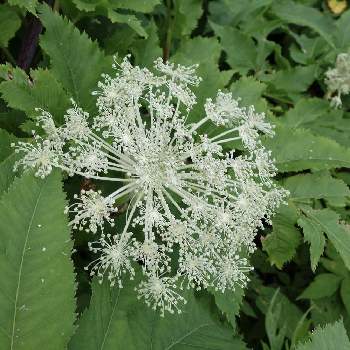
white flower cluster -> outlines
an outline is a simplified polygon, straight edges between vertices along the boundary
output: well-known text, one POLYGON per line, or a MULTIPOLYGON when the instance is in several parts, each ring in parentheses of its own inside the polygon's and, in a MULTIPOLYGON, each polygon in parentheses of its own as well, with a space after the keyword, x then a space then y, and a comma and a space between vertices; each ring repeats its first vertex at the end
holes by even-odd
POLYGON ((327 86, 328 90, 327 94, 331 100, 331 105, 336 108, 341 107, 342 103, 341 99, 341 95, 349 94, 350 90, 350 54, 346 53, 342 53, 337 56, 335 68, 330 69, 324 74, 326 75, 325 82, 327 86))
POLYGON ((50 113, 42 111, 38 121, 48 136, 44 139, 36 135, 32 144, 18 143, 15 150, 25 153, 17 165, 36 169, 36 174, 41 177, 47 176, 54 167, 62 169, 70 175, 76 174, 99 181, 110 181, 115 189, 106 196, 92 190, 82 192, 79 201, 65 210, 75 216, 70 225, 93 232, 102 231, 101 237, 88 246, 98 257, 88 266, 92 274, 101 278, 106 275, 110 282, 121 287, 124 276, 134 277, 136 264, 141 266, 145 278, 137 289, 139 297, 161 313, 179 311, 185 300, 181 295, 182 288, 200 288, 212 287, 222 291, 245 285, 248 279, 246 273, 252 269, 244 255, 254 250, 254 239, 258 228, 267 222, 288 193, 273 184, 272 179, 276 170, 270 154, 260 143, 260 133, 273 135, 273 128, 264 120, 264 114, 257 114, 253 107, 242 108, 231 94, 219 91, 215 100, 209 99, 204 104, 206 115, 196 123, 186 123, 187 117, 196 99, 189 86, 197 86, 201 80, 194 75, 195 66, 185 67, 156 60, 155 68, 160 74, 156 75, 147 69, 131 66, 128 57, 114 67, 118 70, 113 77, 106 75, 98 85, 97 98, 98 115, 92 118, 74 103, 66 113, 64 126, 56 127, 50 113), (113 216, 117 211, 117 203, 127 203, 124 229, 112 235, 102 233, 105 222, 113 225, 113 216), (232 142, 240 142, 244 152, 232 149, 232 142), (211 130, 210 136, 202 132, 203 128, 211 130))

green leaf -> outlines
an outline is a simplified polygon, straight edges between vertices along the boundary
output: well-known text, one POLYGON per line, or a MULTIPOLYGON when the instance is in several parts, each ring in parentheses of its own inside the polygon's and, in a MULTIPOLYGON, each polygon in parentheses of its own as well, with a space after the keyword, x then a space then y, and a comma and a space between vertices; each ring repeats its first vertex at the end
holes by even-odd
POLYGON ((341 277, 337 275, 329 273, 323 273, 316 276, 315 278, 311 283, 303 292, 299 297, 299 299, 318 299, 331 296, 336 292, 340 285, 341 277))
POLYGON ((320 229, 318 225, 312 220, 311 220, 306 217, 301 217, 298 221, 298 225, 303 228, 304 237, 304 241, 310 243, 310 253, 311 267, 313 271, 315 271, 321 256, 323 254, 325 246, 325 238, 323 233, 320 229))
POLYGON ((333 178, 328 172, 315 172, 317 173, 305 174, 300 174, 286 178, 282 183, 283 187, 290 191, 290 198, 294 201, 302 201, 306 200, 310 198, 316 199, 327 198, 332 198, 345 197, 350 196, 350 191, 348 187, 342 180, 333 178))
POLYGON ((293 205, 282 205, 273 220, 273 229, 272 233, 267 235, 262 241, 263 249, 268 253, 270 262, 280 268, 294 257, 296 250, 300 243, 301 237, 299 230, 295 227, 297 219, 297 211, 293 205))
POLYGON ((196 38, 189 40, 183 42, 177 51, 175 55, 171 57, 171 61, 185 65, 198 64, 197 75, 203 78, 203 80, 198 87, 192 89, 197 97, 197 103, 191 112, 187 121, 190 122, 194 122, 200 120, 204 114, 204 110, 203 106, 205 101, 208 97, 212 97, 216 95, 218 89, 223 89, 228 83, 232 75, 232 71, 219 71, 218 63, 221 51, 220 45, 216 38, 195 37, 196 38), (209 51, 211 55, 207 55, 209 51))
POLYGON ((340 293, 343 303, 346 309, 348 314, 350 314, 350 277, 348 277, 344 279, 341 284, 340 293))
POLYGON ((302 210, 305 215, 310 219, 318 230, 325 233, 336 249, 342 258, 344 262, 348 269, 350 269, 350 230, 344 225, 339 224, 339 215, 335 212, 329 209, 315 210, 308 207, 303 207, 302 210))
POLYGON ((135 281, 127 281, 122 289, 110 288, 108 281, 104 281, 101 285, 95 280, 92 287, 93 292, 90 306, 84 313, 80 321, 78 329, 69 346, 69 350, 99 350, 132 349, 143 350, 149 349, 160 350, 170 349, 179 350, 184 350, 189 348, 230 350, 246 349, 242 341, 234 337, 232 330, 219 322, 210 308, 210 300, 206 297, 197 298, 193 296, 192 292, 188 292, 187 298, 188 302, 183 308, 183 313, 176 315, 166 314, 164 318, 160 317, 159 313, 146 306, 143 301, 137 301, 134 289, 135 281))
POLYGON ((73 331, 75 305, 74 298, 75 289, 73 267, 70 257, 72 247, 67 219, 63 212, 66 205, 59 173, 55 172, 44 180, 36 179, 29 173, 14 181, 8 192, 2 196, 0 204, 0 272, 2 277, 0 284, 0 343, 4 349, 38 349, 44 345, 51 349, 64 349, 73 331))
POLYGON ((82 11, 90 12, 94 11, 97 15, 101 15, 106 16, 110 19, 112 23, 125 23, 136 32, 140 35, 146 38, 147 37, 147 33, 144 29, 141 22, 135 15, 127 13, 121 13, 116 10, 127 10, 139 12, 147 13, 152 11, 156 5, 160 3, 160 0, 120 0, 116 1, 110 0, 95 0, 91 1, 83 0, 72 0, 78 9, 82 11))
POLYGON ((281 305, 281 317, 276 317, 277 324, 277 328, 280 329, 285 328, 286 336, 291 339, 298 324, 303 315, 300 309, 285 296, 282 292, 276 293, 276 288, 268 287, 262 285, 257 288, 258 297, 256 299, 256 304, 262 313, 266 315, 267 314, 273 298, 275 294, 276 295, 274 305, 280 308, 278 305, 281 305), (283 327, 287 324, 287 327, 283 327))
POLYGON ((110 0, 72 0, 76 5, 78 9, 85 11, 92 11, 99 7, 104 7, 114 9, 125 9, 134 11, 147 13, 152 11, 156 5, 160 3, 160 0, 120 0, 116 1, 110 0))
POLYGON ((265 138, 264 145, 271 150, 273 155, 276 160, 275 164, 280 172, 298 171, 308 169, 318 170, 345 167, 350 167, 350 150, 343 147, 334 141, 321 136, 315 136, 309 131, 300 129, 292 130, 286 126, 278 125, 275 130, 277 134, 272 138, 265 138))
POLYGON ((329 106, 329 102, 323 99, 315 98, 303 98, 298 101, 293 108, 289 109, 287 113, 283 116, 283 123, 291 127, 296 128, 306 123, 311 122, 315 120, 323 114, 328 112, 329 106))
POLYGON ((0 199, 5 190, 6 192, 14 180, 17 174, 14 171, 14 165, 15 163, 18 159, 18 155, 14 152, 13 152, 6 158, 1 162, 0 163, 0 199))
POLYGON ((223 294, 221 291, 217 291, 213 288, 209 288, 210 293, 214 295, 215 302, 219 309, 224 313, 235 330, 236 326, 236 317, 239 313, 241 305, 243 301, 244 293, 244 289, 238 286, 237 286, 235 290, 226 290, 223 294))
POLYGON ((111 67, 111 60, 107 59, 99 48, 97 43, 90 40, 86 33, 80 33, 76 27, 70 22, 53 11, 47 6, 44 5, 40 7, 40 17, 46 30, 41 37, 40 44, 43 50, 50 56, 51 66, 51 71, 57 80, 66 89, 76 102, 81 107, 91 111, 95 110, 95 99, 90 95, 96 88, 97 83, 101 77, 101 73, 110 71, 111 67))
POLYGON ((291 68, 277 71, 277 72, 266 75, 262 75, 260 78, 263 82, 269 83, 270 90, 271 95, 279 95, 284 94, 294 100, 294 99, 298 100, 300 98, 295 98, 300 93, 306 91, 308 87, 312 84, 316 77, 316 66, 310 65, 305 67, 301 66, 298 66, 291 68))
POLYGON ((13 148, 11 147, 11 143, 13 143, 16 139, 16 137, 6 131, 2 129, 0 129, 0 161, 4 160, 6 158, 13 152, 13 148))
POLYGON ((277 289, 270 302, 265 318, 265 327, 271 349, 276 350, 282 349, 283 344, 286 336, 287 328, 286 319, 282 317, 282 304, 277 302, 277 297, 280 289, 277 289), (281 318, 282 320, 282 326, 281 323, 281 318))
POLYGON ((240 105, 247 107, 253 105, 255 109, 259 112, 267 112, 268 111, 266 100, 262 98, 262 96, 266 89, 266 84, 262 83, 254 78, 249 76, 250 77, 242 77, 236 81, 231 84, 230 89, 232 93, 234 98, 240 99, 240 105))
POLYGON ((201 17, 203 10, 202 5, 202 0, 175 0, 174 2, 175 6, 174 7, 176 12, 174 21, 172 24, 173 29, 176 35, 181 37, 182 36, 190 35, 195 28, 200 17, 201 17))
POLYGON ((36 0, 8 0, 9 5, 18 6, 25 9, 35 15, 36 13, 36 7, 38 3, 38 1, 36 0))
POLYGON ((309 341, 304 344, 297 346, 296 350, 335 350, 333 349, 342 350, 348 350, 350 347, 350 342, 345 329, 342 321, 338 321, 333 324, 328 324, 323 328, 319 327, 313 332, 309 341))
POLYGON ((41 108, 51 113, 58 124, 63 123, 63 117, 69 105, 69 100, 61 85, 56 80, 51 71, 40 69, 31 71, 29 76, 22 70, 18 68, 14 68, 12 72, 12 79, 7 80, 0 83, 0 93, 9 106, 15 109, 21 110, 31 117, 38 113, 35 110, 35 108, 41 108))
POLYGON ((238 72, 244 75, 250 70, 254 70, 256 68, 257 52, 253 39, 247 35, 237 29, 230 27, 225 27, 212 23, 211 23, 216 35, 220 36, 220 41, 222 46, 224 50, 227 54, 227 61, 230 65, 233 70, 238 72))
POLYGON ((18 15, 14 9, 10 7, 5 4, 0 4, 0 47, 7 47, 8 45, 9 40, 13 38, 15 34, 20 27, 21 25, 21 21, 18 15))
POLYGON ((336 27, 331 19, 320 12, 316 9, 309 6, 302 5, 290 0, 281 0, 277 2, 274 2, 271 9, 274 14, 278 17, 284 21, 288 23, 292 23, 297 25, 309 27, 319 34, 334 48, 334 39, 333 35, 336 31, 336 27))
POLYGON ((107 9, 107 15, 111 22, 114 23, 121 23, 126 24, 138 34, 146 39, 148 36, 147 32, 145 30, 142 25, 140 20, 134 15, 126 14, 119 13, 111 9, 107 9))
POLYGON ((153 21, 152 21, 146 29, 148 36, 148 40, 140 39, 136 40, 133 44, 131 48, 132 51, 135 56, 135 60, 138 65, 145 67, 152 67, 155 59, 162 56, 162 49, 160 48, 158 35, 157 31, 157 27, 153 21))

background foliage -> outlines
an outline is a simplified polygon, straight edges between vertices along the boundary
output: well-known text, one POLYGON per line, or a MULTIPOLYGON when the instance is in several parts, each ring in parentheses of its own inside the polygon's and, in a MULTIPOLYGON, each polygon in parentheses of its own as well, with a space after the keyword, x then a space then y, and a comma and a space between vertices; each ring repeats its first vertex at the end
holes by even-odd
POLYGON ((350 349, 347 333, 350 329, 350 228, 349 224, 350 172, 350 97, 343 98, 343 109, 331 109, 325 95, 324 73, 335 61, 337 54, 350 50, 350 11, 345 0, 124 0, 55 0, 42 4, 35 0, 10 0, 0 3, 0 213, 0 349, 65 349, 73 350, 146 349, 294 349, 303 350, 350 349), (280 208, 271 225, 258 234, 256 241, 258 249, 251 259, 255 268, 247 289, 221 295, 213 291, 188 296, 189 302, 182 315, 161 317, 134 299, 132 281, 120 290, 90 280, 83 268, 92 259, 87 250, 88 235, 69 231, 63 209, 74 193, 95 185, 80 178, 66 179, 56 172, 43 181, 35 179, 31 173, 21 174, 12 171, 16 156, 11 147, 16 140, 30 138, 32 128, 36 129, 34 109, 38 107, 49 110, 60 124, 71 97, 91 114, 95 113, 95 100, 91 94, 102 72, 110 72, 113 54, 122 57, 129 53, 136 64, 149 67, 157 56, 184 64, 199 63, 198 74, 204 78, 196 92, 199 102, 193 111, 192 120, 201 119, 203 101, 220 89, 228 89, 246 105, 254 104, 258 111, 265 112, 276 126, 276 137, 264 141, 273 152, 279 172, 277 180, 291 192, 288 204, 280 208))

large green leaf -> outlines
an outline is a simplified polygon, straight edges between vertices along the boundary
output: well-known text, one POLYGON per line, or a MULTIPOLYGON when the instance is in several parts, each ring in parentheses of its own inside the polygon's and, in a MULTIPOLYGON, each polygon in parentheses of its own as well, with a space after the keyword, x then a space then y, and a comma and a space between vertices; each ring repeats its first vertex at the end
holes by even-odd
POLYGON ((12 39, 19 28, 21 24, 21 21, 18 15, 14 9, 4 4, 0 4, 0 47, 7 47, 8 45, 9 40, 12 39))
POLYGON ((78 105, 88 110, 94 110, 95 100, 90 94, 96 89, 96 84, 101 78, 101 73, 110 71, 111 67, 111 60, 106 58, 99 48, 97 43, 90 40, 86 33, 80 33, 76 27, 66 19, 54 12, 47 6, 40 6, 40 17, 46 30, 40 39, 40 44, 44 51, 50 56, 51 66, 51 71, 55 77, 70 94, 78 105))
POLYGON ((238 338, 234 338, 234 332, 216 319, 212 309, 210 309, 210 299, 206 297, 196 298, 190 291, 187 297, 188 303, 183 308, 183 313, 178 315, 166 314, 164 318, 160 317, 159 312, 153 310, 137 299, 134 289, 135 282, 126 282, 123 289, 111 288, 107 280, 101 285, 95 280, 93 284, 93 294, 89 309, 85 311, 79 323, 79 327, 69 346, 69 350, 113 350, 117 349, 140 350, 152 349, 157 350, 185 350, 193 348, 219 350, 228 350, 245 349, 244 344, 238 338))
POLYGON ((0 92, 3 98, 10 107, 23 111, 29 116, 34 116, 36 113, 34 108, 41 108, 51 113, 59 124, 63 122, 63 116, 69 104, 69 100, 61 85, 56 80, 51 71, 40 69, 31 71, 30 76, 27 76, 25 72, 18 68, 13 69, 11 79, 4 81, 0 84, 0 92))
POLYGON ((274 138, 266 138, 264 142, 265 146, 272 151, 273 155, 276 160, 275 164, 280 172, 298 171, 308 169, 318 170, 345 167, 350 167, 350 150, 341 146, 333 140, 320 136, 315 136, 309 131, 301 129, 292 130, 285 126, 280 125, 275 128, 276 134, 274 138))
POLYGON ((35 179, 30 172, 15 180, 7 193, 3 195, 0 204, 0 272, 2 277, 0 284, 0 340, 1 348, 5 350, 27 349, 40 349, 43 345, 48 349, 65 349, 68 340, 73 332, 74 312, 75 308, 74 297, 75 288, 73 266, 70 257, 72 247, 67 219, 63 212, 66 202, 63 194, 60 174, 56 172, 44 180, 35 179))
POLYGON ((333 324, 328 324, 323 328, 319 327, 312 333, 310 341, 309 341, 304 344, 299 345, 296 350, 335 350, 333 349, 342 350, 346 350, 350 349, 350 342, 345 329, 342 321, 338 321, 333 324))

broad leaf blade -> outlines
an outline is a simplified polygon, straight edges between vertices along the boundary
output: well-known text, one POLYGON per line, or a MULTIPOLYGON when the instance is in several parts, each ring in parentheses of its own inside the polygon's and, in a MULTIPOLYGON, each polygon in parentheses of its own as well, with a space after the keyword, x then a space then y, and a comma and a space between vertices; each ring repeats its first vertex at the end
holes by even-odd
POLYGON ((70 234, 67 224, 67 219, 63 213, 65 202, 59 173, 54 173, 44 180, 38 180, 28 173, 19 179, 16 179, 7 193, 3 195, 0 204, 0 271, 2 278, 0 282, 0 342, 2 349, 40 349, 44 343, 46 348, 55 349, 65 349, 67 342, 73 331, 74 313, 75 308, 74 297, 75 288, 73 266, 69 256, 71 252, 70 234))

